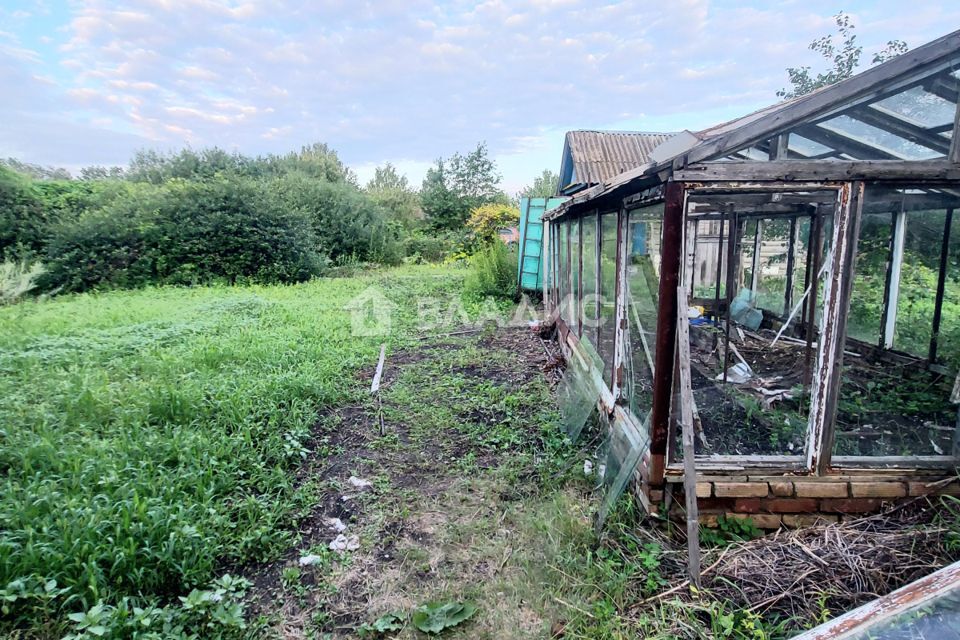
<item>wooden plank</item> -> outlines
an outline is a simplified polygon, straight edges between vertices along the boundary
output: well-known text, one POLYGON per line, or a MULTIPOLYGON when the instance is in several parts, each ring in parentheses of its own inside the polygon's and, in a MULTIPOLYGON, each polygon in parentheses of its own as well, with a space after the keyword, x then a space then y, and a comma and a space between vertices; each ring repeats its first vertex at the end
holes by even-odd
POLYGON ((790 160, 763 162, 715 162, 692 165, 675 172, 674 177, 677 181, 701 182, 722 181, 774 181, 785 182, 801 180, 818 181, 836 181, 884 179, 909 181, 919 183, 932 183, 960 179, 960 167, 942 159, 925 161, 882 160, 832 161, 813 162, 798 160, 790 160))
MULTIPOLYGON (((960 581, 960 561, 946 567, 813 629, 796 636, 793 640, 839 640, 870 637, 869 629, 878 630, 878 626, 906 612, 919 610, 925 605, 954 591, 960 581)), ((894 637, 912 637, 908 629, 901 629, 894 637)))
POLYGON ((948 160, 952 163, 960 163, 960 101, 958 103, 952 130, 951 146, 948 156, 948 160))
POLYGON ((685 287, 681 284, 677 291, 677 345, 680 386, 680 412, 684 469, 684 485, 688 547, 688 572, 690 581, 698 590, 701 586, 698 504, 696 494, 696 468, 694 439, 693 398, 690 367, 689 334, 689 322, 687 318, 687 308, 685 287))
POLYGON ((853 262, 856 254, 860 215, 864 186, 863 182, 856 182, 841 192, 833 227, 832 255, 824 295, 824 305, 816 368, 811 387, 811 405, 808 427, 807 466, 822 476, 829 471, 832 453, 836 411, 841 381, 843 349, 853 278, 847 276, 852 273, 853 262))
POLYGON ((378 363, 372 383, 370 392, 373 394, 379 391, 385 359, 386 345, 384 342, 381 346, 378 363))
POLYGON ((906 226, 906 214, 900 210, 895 216, 891 257, 888 279, 889 284, 885 304, 883 335, 883 347, 890 350, 894 346, 902 268, 905 248, 906 226))

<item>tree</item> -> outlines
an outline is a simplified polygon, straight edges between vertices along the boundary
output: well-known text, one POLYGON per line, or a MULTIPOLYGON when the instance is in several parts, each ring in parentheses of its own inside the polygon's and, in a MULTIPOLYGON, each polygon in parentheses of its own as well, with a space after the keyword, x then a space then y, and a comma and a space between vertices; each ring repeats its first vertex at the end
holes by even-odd
POLYGON ((80 176, 80 180, 95 180, 118 179, 123 178, 125 174, 124 168, 117 166, 112 166, 108 167, 100 165, 90 165, 81 169, 80 176))
MULTIPOLYGON (((824 36, 814 41, 809 45, 809 49, 818 53, 830 63, 830 69, 812 76, 810 66, 788 68, 787 71, 792 88, 778 90, 777 97, 792 98, 804 95, 822 87, 831 85, 852 76, 859 66, 863 48, 857 44, 857 37, 854 33, 855 27, 847 13, 841 12, 834 17, 839 33, 824 36), (835 42, 835 38, 839 38, 840 42, 835 42)), ((907 51, 909 46, 901 40, 890 40, 883 49, 874 54, 872 64, 882 63, 907 51)))
POLYGON ((478 240, 483 243, 489 243, 497 240, 500 229, 515 226, 519 223, 520 211, 513 206, 496 203, 489 203, 477 207, 473 209, 467 222, 467 226, 471 229, 478 240))
POLYGON ((533 198, 538 197, 549 198, 556 195, 560 176, 549 169, 544 169, 541 175, 536 177, 532 184, 528 185, 521 190, 519 195, 522 197, 533 198))
POLYGON ((366 185, 365 190, 372 200, 386 212, 390 218, 406 226, 411 226, 421 214, 417 195, 410 187, 406 177, 398 173, 395 167, 388 163, 375 169, 375 175, 366 185))
POLYGON ((449 160, 438 159, 435 166, 428 170, 421 189, 421 205, 424 212, 436 229, 453 229, 462 228, 473 209, 481 205, 496 202, 508 204, 510 199, 499 189, 500 175, 493 160, 489 158, 485 143, 479 143, 475 150, 465 155, 456 152, 449 160))
POLYGON ((73 178, 67 169, 57 167, 47 166, 43 166, 18 160, 14 158, 8 158, 6 159, 0 159, 0 166, 5 166, 11 170, 36 180, 69 180, 73 178))

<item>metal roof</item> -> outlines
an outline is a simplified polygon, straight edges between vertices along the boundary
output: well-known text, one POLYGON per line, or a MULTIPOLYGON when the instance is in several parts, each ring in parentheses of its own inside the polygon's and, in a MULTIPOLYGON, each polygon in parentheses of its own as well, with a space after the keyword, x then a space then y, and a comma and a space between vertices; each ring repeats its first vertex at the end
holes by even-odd
POLYGON ((640 132, 621 132, 581 130, 566 132, 564 162, 567 162, 567 155, 574 165, 570 184, 560 185, 563 190, 571 185, 590 186, 603 183, 624 172, 646 164, 649 160, 650 152, 674 134, 670 133, 640 132))

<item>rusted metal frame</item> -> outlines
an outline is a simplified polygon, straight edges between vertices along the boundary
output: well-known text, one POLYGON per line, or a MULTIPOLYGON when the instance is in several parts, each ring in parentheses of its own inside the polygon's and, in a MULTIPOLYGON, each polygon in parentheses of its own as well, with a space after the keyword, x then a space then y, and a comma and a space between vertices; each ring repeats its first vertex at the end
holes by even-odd
POLYGON ((808 263, 811 267, 808 272, 807 286, 810 291, 807 301, 805 329, 806 343, 804 357, 804 369, 803 382, 805 387, 811 383, 812 367, 811 369, 814 334, 816 329, 816 311, 818 302, 820 263, 823 251, 823 215, 818 211, 811 228, 811 243, 809 247, 808 263))
POLYGON ((960 580, 960 561, 941 569, 824 624, 796 636, 793 640, 849 640, 867 637, 869 630, 898 616, 918 609, 956 590, 960 580))
POLYGON ((952 208, 946 210, 944 231, 941 250, 938 281, 935 302, 932 331, 928 358, 931 363, 936 362, 937 358, 938 344, 942 318, 942 313, 949 262, 949 245, 954 211, 952 208))
POLYGON ((809 415, 807 457, 808 466, 819 475, 825 475, 830 469, 834 437, 836 409, 840 391, 846 323, 849 309, 864 187, 863 182, 854 182, 840 190, 834 220, 831 262, 824 294, 824 307, 818 346, 817 369, 811 389, 811 407, 809 415))
POLYGON ((651 463, 650 482, 652 486, 660 486, 663 480, 663 461, 667 451, 673 389, 676 336, 677 287, 680 281, 680 274, 685 202, 685 189, 683 184, 670 181, 666 186, 662 228, 661 255, 661 272, 658 295, 659 304, 656 332, 655 371, 653 383, 651 427, 651 463))
POLYGON ((621 208, 617 213, 617 248, 615 262, 615 305, 614 328, 614 353, 613 368, 611 378, 611 391, 614 398, 618 403, 625 400, 624 390, 625 386, 626 333, 627 323, 626 269, 627 243, 628 239, 627 226, 628 215, 625 208, 621 208))
POLYGON ((906 212, 902 210, 894 212, 890 259, 887 280, 889 285, 885 293, 881 346, 887 349, 893 349, 895 342, 895 335, 897 320, 901 278, 905 247, 907 218, 906 212))
POLYGON ((728 380, 728 370, 731 362, 730 341, 732 318, 731 308, 733 297, 732 291, 735 285, 735 274, 739 269, 740 264, 739 253, 743 229, 736 210, 730 210, 730 232, 728 236, 727 267, 725 291, 725 300, 726 304, 724 330, 724 357, 722 374, 723 374, 722 382, 726 384, 728 380))
POLYGON ((795 266, 796 243, 798 234, 797 216, 790 219, 790 226, 787 255, 786 268, 787 273, 786 278, 786 286, 784 298, 784 306, 783 317, 787 318, 792 308, 793 286, 793 273, 795 266))

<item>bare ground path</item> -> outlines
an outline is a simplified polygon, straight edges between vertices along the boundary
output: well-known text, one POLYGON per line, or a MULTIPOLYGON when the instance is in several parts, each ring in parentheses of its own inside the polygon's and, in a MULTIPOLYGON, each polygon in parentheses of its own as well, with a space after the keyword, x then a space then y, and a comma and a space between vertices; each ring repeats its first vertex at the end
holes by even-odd
MULTIPOLYGON (((381 436, 373 399, 330 411, 317 423, 309 457, 300 472, 300 481, 310 484, 313 501, 301 525, 299 544, 279 562, 248 568, 255 585, 254 611, 270 618, 270 635, 287 638, 324 638, 377 637, 363 626, 392 611, 404 618, 424 601, 470 601, 479 607, 473 618, 444 635, 453 638, 549 638, 562 617, 563 607, 549 595, 547 569, 561 542, 589 537, 589 502, 577 489, 545 488, 561 466, 563 453, 552 390, 556 360, 528 330, 514 329, 426 339, 418 349, 389 353, 383 375, 382 391, 385 431, 381 436), (346 526, 341 541, 356 548, 341 555, 328 549, 338 535, 336 518, 346 526), (312 555, 313 564, 301 566, 301 558, 312 555)), ((390 637, 409 638, 420 636, 409 623, 390 637)), ((373 367, 358 374, 358 385, 369 385, 373 367)))

